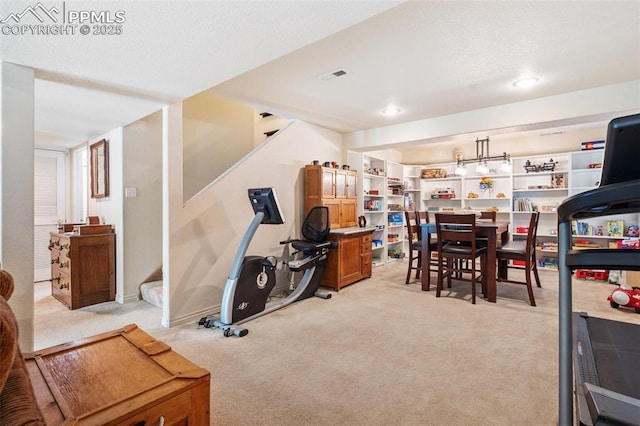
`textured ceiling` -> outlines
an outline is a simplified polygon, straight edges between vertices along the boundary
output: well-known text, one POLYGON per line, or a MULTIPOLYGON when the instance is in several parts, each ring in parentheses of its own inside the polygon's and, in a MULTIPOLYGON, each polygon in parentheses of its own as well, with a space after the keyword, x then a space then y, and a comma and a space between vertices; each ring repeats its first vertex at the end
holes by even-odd
POLYGON ((581 1, 424 1, 406 3, 221 84, 211 90, 218 94, 264 105, 346 132, 446 115, 640 79, 640 2, 581 1), (518 78, 531 75, 539 77, 541 82, 531 90, 516 89, 512 84, 518 78), (316 75, 343 67, 349 74, 327 81, 319 80, 316 75), (403 112, 393 118, 382 117, 381 111, 388 104, 396 104, 403 112))
MULTIPOLYGON (((36 129, 80 141, 89 139, 140 118, 159 109, 162 105, 183 99, 358 22, 395 5, 398 1, 354 2, 346 1, 266 1, 162 2, 48 1, 43 4, 48 8, 55 7, 59 10, 124 11, 125 21, 120 35, 33 35, 0 35, 0 58, 5 61, 34 68, 39 79, 36 85, 36 129)), ((13 13, 20 13, 37 2, 1 1, 0 6, 0 21, 13 13)), ((39 24, 34 16, 26 14, 20 24, 39 24)))
MULTIPOLYGON (((143 117, 167 104, 210 88, 213 93, 289 117, 296 117, 343 132, 372 128, 640 79, 640 1, 386 1, 308 1, 122 2, 52 1, 45 5, 88 10, 125 11, 122 35, 16 36, 0 35, 0 59, 36 69, 36 131, 55 135, 59 140, 84 141, 143 117), (542 80, 534 90, 516 90, 511 84, 517 77, 535 73, 542 80), (389 103, 397 104, 403 112, 393 119, 379 113, 389 103), (339 68, 347 70, 346 76, 326 81, 316 77, 339 68)), ((34 2, 0 2, 0 20, 23 9, 34 2)))

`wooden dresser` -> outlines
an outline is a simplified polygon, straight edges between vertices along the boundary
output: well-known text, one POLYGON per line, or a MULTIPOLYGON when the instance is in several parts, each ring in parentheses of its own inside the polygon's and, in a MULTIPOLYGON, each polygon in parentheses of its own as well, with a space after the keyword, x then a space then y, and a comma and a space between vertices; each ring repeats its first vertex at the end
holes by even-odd
POLYGON ((357 173, 356 171, 324 167, 319 165, 307 165, 305 168, 305 215, 314 207, 321 206, 325 206, 329 208, 330 223, 331 229, 346 227, 352 227, 357 225, 356 211, 357 193, 356 189, 357 173))
POLYGON ((330 287, 338 290, 342 287, 360 280, 371 277, 372 273, 372 234, 375 228, 371 227, 364 228, 353 227, 334 229, 333 228, 327 240, 337 242, 337 247, 330 250, 326 268, 323 276, 322 285, 330 287))
POLYGON ((103 302, 115 300, 115 237, 111 225, 87 225, 76 226, 74 231, 61 233, 51 232, 49 248, 51 252, 51 281, 52 295, 70 309, 74 309, 103 302))
POLYGON ((210 424, 210 372, 195 365, 174 351, 164 343, 156 340, 132 323, 120 329, 24 355, 25 360, 39 408, 45 417, 47 425, 176 425, 205 426, 210 424))

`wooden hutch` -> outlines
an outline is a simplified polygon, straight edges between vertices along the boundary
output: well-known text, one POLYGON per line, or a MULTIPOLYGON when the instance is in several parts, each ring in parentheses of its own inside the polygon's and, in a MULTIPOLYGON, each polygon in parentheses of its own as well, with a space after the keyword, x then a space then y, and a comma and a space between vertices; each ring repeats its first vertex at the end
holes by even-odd
POLYGON ((315 165, 306 165, 305 170, 305 215, 315 206, 326 206, 329 210, 331 232, 329 236, 329 240, 337 243, 338 247, 330 251, 326 269, 323 276, 322 285, 331 287, 337 290, 344 286, 371 276, 372 270, 372 256, 371 252, 373 227, 357 227, 357 171, 315 165))

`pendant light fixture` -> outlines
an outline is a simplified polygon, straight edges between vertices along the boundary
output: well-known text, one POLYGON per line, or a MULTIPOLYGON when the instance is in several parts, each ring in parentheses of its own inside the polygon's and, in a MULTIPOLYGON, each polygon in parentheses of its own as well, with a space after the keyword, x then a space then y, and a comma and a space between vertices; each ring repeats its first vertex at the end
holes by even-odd
POLYGON ((471 163, 478 163, 475 170, 476 174, 481 175, 488 174, 490 170, 488 166, 488 161, 501 160, 500 171, 504 173, 508 173, 511 172, 511 168, 510 155, 505 152, 502 155, 494 156, 489 155, 489 136, 484 139, 476 138, 476 158, 468 159, 459 159, 456 166, 455 174, 461 176, 465 175, 467 172, 465 165, 471 163))

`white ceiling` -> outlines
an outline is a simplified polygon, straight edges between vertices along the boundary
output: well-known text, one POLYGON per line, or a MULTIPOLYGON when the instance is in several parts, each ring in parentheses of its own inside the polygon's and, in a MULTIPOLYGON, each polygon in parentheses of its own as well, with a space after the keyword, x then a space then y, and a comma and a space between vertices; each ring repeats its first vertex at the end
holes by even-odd
MULTIPOLYGON (((167 104, 210 88, 213 93, 282 115, 296 117, 342 132, 373 128, 640 79, 640 1, 386 1, 308 1, 124 2, 65 2, 66 9, 124 11, 126 15, 122 35, 0 36, 1 60, 36 68, 36 131, 57 140, 85 141, 143 117, 167 104), (516 90, 510 83, 525 75, 537 75, 541 82, 532 90, 516 90), (395 118, 385 117, 379 112, 390 103, 398 105, 403 112, 395 118), (347 75, 324 82, 317 76, 338 69, 346 69, 347 75)), ((23 10, 30 2, 1 2, 0 19, 23 10)))

